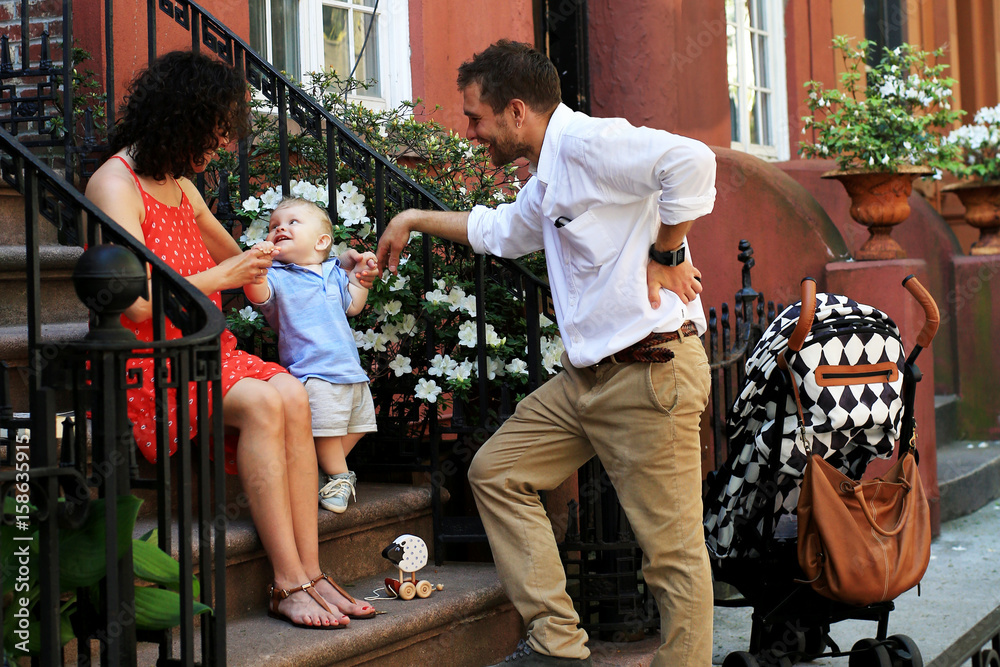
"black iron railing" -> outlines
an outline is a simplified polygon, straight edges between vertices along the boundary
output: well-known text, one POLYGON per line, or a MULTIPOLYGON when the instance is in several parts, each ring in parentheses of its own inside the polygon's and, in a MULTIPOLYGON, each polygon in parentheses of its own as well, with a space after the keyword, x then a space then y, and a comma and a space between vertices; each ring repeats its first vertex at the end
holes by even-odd
MULTIPOLYGON (((569 589, 584 628, 601 639, 620 641, 641 637, 645 631, 659 628, 660 620, 656 604, 643 585, 641 575, 642 553, 609 477, 598 459, 593 458, 578 473, 579 502, 571 499, 565 540, 559 544, 566 570, 569 589)), ((754 265, 753 250, 746 240, 740 242, 738 260, 743 263, 742 286, 735 296, 735 313, 732 319, 728 303, 721 306, 722 318, 710 307, 706 347, 712 371, 712 386, 709 408, 701 423, 710 425, 710 431, 703 434, 703 470, 714 470, 729 457, 725 430, 727 411, 744 379, 746 358, 775 314, 774 303, 769 303, 765 313, 763 296, 752 288, 750 271, 754 265)))
POLYGON ((136 641, 157 641, 163 663, 193 665, 197 651, 203 664, 225 664, 225 537, 221 409, 209 414, 209 391, 221 396, 219 336, 225 320, 212 303, 5 131, 0 128, 0 176, 25 199, 28 365, 22 371, 29 384, 30 421, 13 420, 7 403, 0 412, 0 426, 10 436, 18 426, 31 430, 27 443, 10 438, 0 443, 14 467, 0 470, 0 497, 4 498, 3 538, 30 551, 30 556, 5 561, 0 581, 25 585, 25 597, 15 596, 5 613, 18 618, 11 627, 40 644, 39 665, 64 664, 61 631, 72 628, 79 664, 87 664, 96 650, 103 665, 136 664, 136 641), (128 503, 133 487, 155 488, 159 497, 158 546, 169 555, 176 525, 181 582, 191 582, 196 560, 200 574, 199 602, 214 608, 214 614, 200 618, 200 642, 196 636, 194 587, 179 584, 179 654, 172 630, 142 631, 142 614, 134 585, 131 530, 136 505, 128 503), (54 223, 63 238, 89 247, 78 264, 75 279, 78 294, 91 310, 91 332, 84 340, 50 340, 43 338, 39 224, 54 223), (126 408, 126 389, 152 382, 159 411, 165 412, 169 393, 178 404, 177 432, 185 434, 190 424, 199 433, 194 443, 183 441, 175 458, 169 458, 169 429, 157 428, 157 478, 137 479, 134 442, 126 408), (102 577, 74 590, 64 582, 79 579, 82 558, 79 543, 61 542, 60 534, 103 519, 104 525, 121 529, 104 531, 102 577), (140 343, 120 325, 119 315, 146 287, 147 269, 155 340, 140 343), (61 440, 57 440, 56 393, 68 393, 71 398, 61 440), (129 359, 154 358, 154 378, 126 369, 129 359), (165 340, 165 319, 181 330, 181 338, 165 340), (197 400, 197 417, 187 410, 189 394, 197 400), (111 260, 124 262, 122 270, 108 270, 111 260), (193 526, 198 525, 197 552, 192 543, 193 526), (104 517, 92 516, 101 507, 104 517))

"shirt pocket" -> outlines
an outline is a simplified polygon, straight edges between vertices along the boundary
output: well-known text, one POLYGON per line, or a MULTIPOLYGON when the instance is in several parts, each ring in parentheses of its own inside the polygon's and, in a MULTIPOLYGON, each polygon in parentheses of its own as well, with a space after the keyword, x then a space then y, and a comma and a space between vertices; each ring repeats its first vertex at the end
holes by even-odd
POLYGON ((582 267, 599 267, 618 256, 620 249, 620 240, 613 237, 609 232, 609 222, 591 209, 556 229, 561 241, 564 258, 582 267))

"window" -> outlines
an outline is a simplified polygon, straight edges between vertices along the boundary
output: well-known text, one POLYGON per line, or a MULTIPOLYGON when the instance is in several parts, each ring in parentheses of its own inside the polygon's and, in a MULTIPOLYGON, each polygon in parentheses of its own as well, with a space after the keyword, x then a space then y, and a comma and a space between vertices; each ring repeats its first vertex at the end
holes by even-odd
POLYGON ((278 68, 299 79, 307 72, 332 68, 344 78, 351 74, 358 80, 374 80, 373 86, 355 96, 374 108, 396 107, 401 101, 412 98, 410 74, 408 10, 407 0, 250 0, 250 45, 278 68))
POLYGON ((780 0, 726 0, 728 78, 732 132, 731 136, 732 148, 748 152, 767 159, 789 160, 789 149, 785 77, 783 11, 784 3, 780 0))

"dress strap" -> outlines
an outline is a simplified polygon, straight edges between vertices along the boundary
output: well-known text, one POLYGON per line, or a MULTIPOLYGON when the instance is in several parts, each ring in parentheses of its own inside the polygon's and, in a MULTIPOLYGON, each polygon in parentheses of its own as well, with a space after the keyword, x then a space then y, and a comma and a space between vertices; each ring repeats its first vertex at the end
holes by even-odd
POLYGON ((134 171, 125 159, 118 155, 114 155, 113 157, 119 159, 126 167, 129 172, 132 176, 139 190, 143 195, 147 194, 143 188, 135 172, 134 171))

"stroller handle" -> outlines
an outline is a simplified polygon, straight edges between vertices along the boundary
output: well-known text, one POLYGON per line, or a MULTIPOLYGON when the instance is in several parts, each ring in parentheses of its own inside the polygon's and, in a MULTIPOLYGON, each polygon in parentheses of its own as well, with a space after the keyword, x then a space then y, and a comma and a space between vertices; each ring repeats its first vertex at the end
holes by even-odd
POLYGON ((928 348, 937 332, 940 322, 940 316, 937 304, 927 289, 922 286, 917 278, 912 274, 903 279, 902 284, 919 303, 923 308, 925 315, 925 322, 916 339, 916 344, 921 348, 928 348))
POLYGON ((812 326, 816 308, 816 296, 817 290, 815 278, 807 277, 801 281, 801 302, 799 318, 796 326, 788 340, 788 349, 796 352, 800 350, 812 326))

